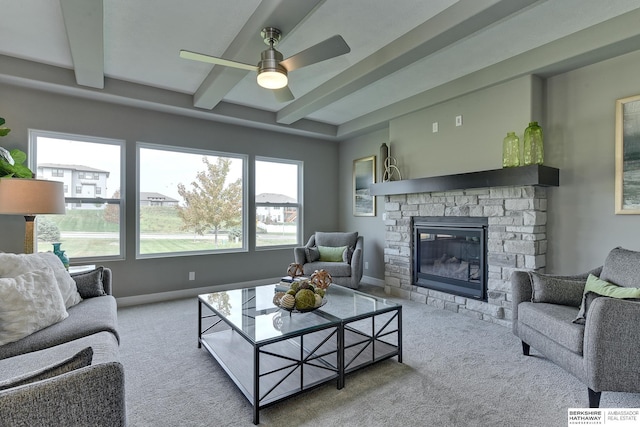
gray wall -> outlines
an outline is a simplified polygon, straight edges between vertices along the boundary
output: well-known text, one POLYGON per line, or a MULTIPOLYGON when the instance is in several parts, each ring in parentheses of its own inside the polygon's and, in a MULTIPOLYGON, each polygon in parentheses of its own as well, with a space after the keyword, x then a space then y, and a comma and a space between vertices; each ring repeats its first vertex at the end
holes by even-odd
MULTIPOLYGON (((543 80, 535 77, 524 77, 486 89, 392 120, 389 125, 391 148, 405 179, 501 168, 502 141, 507 131, 514 130, 521 138, 529 120, 538 120, 545 131, 545 164, 560 169, 560 187, 548 189, 548 235, 547 272, 561 274, 579 273, 602 264, 608 252, 616 245, 640 251, 640 215, 614 215, 614 149, 615 99, 640 94, 640 51, 543 80), (463 114, 463 127, 455 127, 454 117, 463 114), (439 121, 439 132, 433 135, 431 128, 434 121, 439 121)), ((353 217, 346 203, 348 196, 341 193, 341 224, 348 228, 366 230, 365 239, 376 243, 365 252, 365 260, 370 261, 370 269, 365 274, 383 281, 384 273, 382 250, 385 232, 380 201, 383 197, 378 197, 378 216, 374 218, 353 217)), ((349 169, 352 159, 378 153, 378 148, 385 136, 383 132, 375 132, 342 143, 340 149, 341 181, 350 192, 349 169)))
POLYGON ((342 230, 358 231, 360 235, 364 236, 364 244, 363 259, 368 267, 364 271, 365 280, 383 285, 384 271, 383 251, 384 247, 384 228, 381 214, 384 210, 384 197, 376 197, 376 217, 357 217, 353 215, 353 160, 374 155, 376 156, 376 183, 381 181, 379 152, 381 144, 389 142, 388 130, 384 129, 340 144, 340 188, 339 192, 340 220, 340 226, 342 230))
POLYGON ((548 79, 547 84, 547 128, 545 145, 551 165, 560 168, 560 187, 549 192, 548 270, 561 273, 581 272, 602 264, 607 254, 613 247, 620 246, 634 250, 640 250, 640 215, 615 215, 614 210, 614 189, 615 103, 616 99, 640 94, 640 51, 596 64, 548 79))
MULTIPOLYGON (((502 141, 508 131, 515 131, 521 137, 529 121, 540 116, 543 87, 540 79, 530 76, 526 76, 506 83, 470 94, 391 120, 388 130, 379 131, 343 142, 340 147, 340 180, 342 184, 340 194, 341 228, 358 231, 365 236, 364 261, 369 263, 369 268, 363 272, 368 280, 382 284, 384 280, 384 255, 385 226, 382 217, 384 210, 384 197, 377 197, 377 217, 353 217, 351 204, 352 181, 352 163, 354 159, 372 155, 376 155, 379 164, 379 146, 385 141, 390 147, 391 156, 396 158, 403 179, 407 179, 500 168, 502 164, 502 141), (456 115, 463 115, 463 126, 455 127, 456 115), (438 133, 432 133, 432 122, 438 122, 438 133)), ((381 182, 379 170, 376 179, 381 182)))
MULTIPOLYGON (((316 230, 338 230, 338 199, 334 196, 338 191, 338 143, 271 132, 88 100, 4 85, 0 85, 0 113, 12 130, 10 134, 0 140, 1 145, 6 148, 18 148, 28 151, 28 128, 126 140, 126 205, 126 260, 102 264, 112 268, 114 275, 114 295, 124 297, 218 285, 225 285, 282 276, 293 257, 293 249, 255 251, 251 249, 248 253, 222 254, 135 260, 135 213, 136 141, 249 154, 250 179, 253 183, 253 156, 270 156, 304 161, 304 239, 316 230), (196 281, 188 281, 188 271, 196 271, 196 281)), ((23 252, 24 218, 0 215, 0 252, 23 252)), ((255 243, 250 231, 250 249, 255 243)))

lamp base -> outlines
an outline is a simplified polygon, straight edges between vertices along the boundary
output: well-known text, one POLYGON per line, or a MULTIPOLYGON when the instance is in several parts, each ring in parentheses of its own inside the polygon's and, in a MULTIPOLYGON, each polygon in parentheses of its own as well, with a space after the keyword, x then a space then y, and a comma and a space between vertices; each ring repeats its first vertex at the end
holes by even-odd
POLYGON ((25 227, 24 254, 30 254, 34 253, 34 224, 35 216, 30 216, 24 215, 26 223, 25 227))

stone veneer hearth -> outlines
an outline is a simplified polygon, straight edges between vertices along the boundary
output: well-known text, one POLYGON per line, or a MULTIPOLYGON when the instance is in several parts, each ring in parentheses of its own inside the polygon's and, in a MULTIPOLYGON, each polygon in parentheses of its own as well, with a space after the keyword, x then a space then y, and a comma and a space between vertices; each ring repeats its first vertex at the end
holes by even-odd
POLYGON ((384 253, 385 271, 385 291, 389 294, 475 317, 511 327, 511 302, 510 275, 515 270, 543 270, 546 263, 547 239, 546 235, 547 207, 546 187, 528 185, 435 192, 389 195, 385 196, 385 222, 386 232, 384 253), (487 261, 488 267, 487 302, 453 295, 413 285, 412 276, 412 220, 414 216, 488 217, 487 261))

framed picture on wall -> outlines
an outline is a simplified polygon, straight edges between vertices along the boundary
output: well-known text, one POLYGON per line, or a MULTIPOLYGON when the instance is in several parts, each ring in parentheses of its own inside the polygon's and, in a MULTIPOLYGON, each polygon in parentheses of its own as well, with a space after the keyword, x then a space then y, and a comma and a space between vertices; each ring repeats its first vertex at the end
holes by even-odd
POLYGON ((375 196, 370 195, 369 185, 375 183, 376 167, 376 156, 370 156, 353 161, 353 216, 376 216, 376 209, 375 196))
POLYGON ((640 95, 616 100, 615 150, 615 214, 640 214, 640 95))

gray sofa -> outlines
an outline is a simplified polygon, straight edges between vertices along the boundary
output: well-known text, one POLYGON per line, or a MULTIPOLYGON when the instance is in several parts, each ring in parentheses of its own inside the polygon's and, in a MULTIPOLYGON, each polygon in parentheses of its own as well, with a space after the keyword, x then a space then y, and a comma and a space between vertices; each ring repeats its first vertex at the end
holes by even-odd
POLYGON ((363 237, 358 235, 358 232, 315 232, 309 239, 305 246, 294 248, 294 256, 295 262, 303 266, 303 272, 305 276, 310 276, 314 271, 324 269, 332 276, 333 283, 355 289, 357 289, 362 278, 363 274, 363 237), (347 247, 347 253, 344 258, 337 262, 329 262, 318 259, 319 255, 317 252, 317 246, 332 247, 347 247))
MULTIPOLYGON (((589 407, 598 408, 602 391, 640 392, 640 302, 636 299, 623 299, 600 296, 606 294, 590 292, 588 283, 598 282, 597 278, 615 285, 614 289, 640 287, 640 253, 616 247, 610 252, 602 266, 587 273, 574 276, 553 276, 520 271, 514 272, 511 279, 512 291, 513 333, 522 340, 523 354, 528 356, 532 348, 574 375, 588 387, 589 407)), ((631 288, 622 291, 637 291, 631 288)))
MULTIPOLYGON (((126 425, 124 370, 118 359, 119 336, 117 330, 117 318, 116 301, 112 294, 111 271, 105 267, 102 271, 102 285, 107 295, 83 299, 80 303, 68 308, 69 315, 66 319, 16 341, 0 346, 0 426, 101 426, 110 427, 126 425), (63 374, 53 366, 69 359, 88 348, 90 353, 90 366, 67 369, 63 374), (23 384, 14 385, 18 378, 26 378, 23 384)), ((72 275, 77 282, 83 274, 72 275)))

